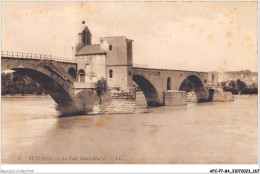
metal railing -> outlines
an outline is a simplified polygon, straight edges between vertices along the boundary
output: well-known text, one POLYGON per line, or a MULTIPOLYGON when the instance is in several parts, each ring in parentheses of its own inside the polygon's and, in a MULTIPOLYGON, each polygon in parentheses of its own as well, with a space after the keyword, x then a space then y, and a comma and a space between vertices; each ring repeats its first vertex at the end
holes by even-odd
POLYGON ((15 52, 5 51, 1 51, 1 57, 18 58, 30 59, 47 60, 54 60, 52 61, 62 62, 75 63, 75 59, 72 58, 58 57, 50 55, 39 54, 29 53, 15 52))

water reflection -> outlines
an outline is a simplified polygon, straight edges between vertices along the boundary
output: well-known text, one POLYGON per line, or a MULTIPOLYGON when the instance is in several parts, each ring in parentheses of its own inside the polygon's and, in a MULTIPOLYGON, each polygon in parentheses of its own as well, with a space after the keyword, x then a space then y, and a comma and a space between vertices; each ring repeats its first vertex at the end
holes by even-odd
POLYGON ((234 102, 218 103, 212 103, 188 104, 188 106, 168 107, 162 107, 146 109, 138 109, 136 114, 110 114, 94 116, 85 116, 59 117, 59 113, 54 108, 54 102, 49 98, 2 98, 2 159, 3 163, 179 163, 183 164, 206 163, 257 163, 257 96, 245 96, 236 99, 234 102), (43 157, 41 159, 31 157, 43 157))

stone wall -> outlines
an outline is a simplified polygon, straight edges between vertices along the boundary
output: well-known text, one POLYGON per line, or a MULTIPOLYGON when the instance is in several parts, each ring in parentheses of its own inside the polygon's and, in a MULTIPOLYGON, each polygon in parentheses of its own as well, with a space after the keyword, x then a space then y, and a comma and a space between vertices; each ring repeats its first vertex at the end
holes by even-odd
POLYGON ((165 106, 172 106, 187 105, 187 92, 185 91, 178 91, 168 90, 170 91, 165 91, 164 94, 164 102, 165 106))
POLYGON ((195 92, 193 91, 189 92, 187 92, 187 102, 189 103, 193 103, 198 102, 198 100, 195 92))
POLYGON ((147 107, 147 102, 143 92, 142 91, 138 91, 137 93, 136 91, 136 107, 142 107, 140 108, 144 107, 147 107))
POLYGON ((107 83, 108 87, 112 88, 115 87, 122 88, 120 89, 126 90, 129 88, 127 87, 132 87, 132 75, 130 80, 129 75, 129 74, 133 74, 128 66, 118 66, 114 65, 116 66, 107 66, 106 68, 107 72, 106 75, 107 83), (112 78, 110 78, 110 72, 108 71, 112 71, 112 78))
MULTIPOLYGON (((77 64, 77 68, 79 72, 79 70, 84 70, 85 74, 85 82, 96 82, 101 79, 103 78, 106 79, 106 60, 106 56, 104 55, 100 55, 96 54, 98 55, 92 55, 78 56, 77 55, 75 60, 77 64)), ((79 74, 77 78, 77 79, 79 83, 79 74)))
POLYGON ((135 101, 136 98, 135 91, 124 91, 118 90, 120 91, 112 90, 114 91, 107 92, 105 96, 102 97, 101 102, 101 113, 134 113, 136 104, 135 101))
POLYGON ((221 102, 230 101, 234 101, 234 97, 231 92, 225 92, 219 91, 215 91, 214 94, 213 98, 213 102, 221 102))
POLYGON ((109 98, 111 99, 106 99, 102 100, 102 105, 101 113, 134 113, 135 111, 135 99, 121 99, 109 98))

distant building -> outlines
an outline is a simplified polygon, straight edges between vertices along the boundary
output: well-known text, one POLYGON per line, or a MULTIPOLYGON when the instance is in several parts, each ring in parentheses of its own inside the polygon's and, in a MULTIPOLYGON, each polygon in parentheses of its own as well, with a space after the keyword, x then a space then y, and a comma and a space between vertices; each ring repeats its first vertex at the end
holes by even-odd
POLYGON ((104 37, 100 37, 100 44, 92 44, 92 35, 90 31, 86 25, 79 34, 79 42, 76 47, 75 59, 77 64, 78 73, 78 82, 96 82, 101 79, 104 78, 107 82, 108 87, 113 88, 120 88, 126 90, 133 86, 132 75, 132 68, 133 64, 132 57, 132 44, 133 40, 128 39, 124 36, 104 37))
POLYGON ((241 71, 229 71, 222 73, 224 72, 220 72, 214 71, 208 72, 208 85, 211 86, 217 86, 217 84, 222 82, 231 81, 231 80, 235 81, 239 79, 244 82, 248 85, 254 84, 252 83, 258 84, 258 73, 252 72, 248 70, 244 71, 243 70, 241 71))
POLYGON ((211 86, 217 86, 218 84, 219 83, 225 81, 229 80, 228 79, 228 74, 222 72, 212 71, 210 72, 208 72, 208 85, 211 86))

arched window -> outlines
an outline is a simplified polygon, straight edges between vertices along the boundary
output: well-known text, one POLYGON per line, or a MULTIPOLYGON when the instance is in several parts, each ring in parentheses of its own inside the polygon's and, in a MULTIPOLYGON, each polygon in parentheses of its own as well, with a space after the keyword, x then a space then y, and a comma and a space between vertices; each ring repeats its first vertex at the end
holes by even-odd
POLYGON ((112 78, 113 76, 113 70, 110 69, 109 72, 109 78, 112 78))
POLYGON ((169 76, 167 79, 167 90, 171 90, 171 78, 169 76))
POLYGON ((85 74, 84 70, 80 69, 82 70, 79 70, 79 82, 85 82, 85 74))

